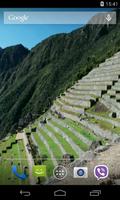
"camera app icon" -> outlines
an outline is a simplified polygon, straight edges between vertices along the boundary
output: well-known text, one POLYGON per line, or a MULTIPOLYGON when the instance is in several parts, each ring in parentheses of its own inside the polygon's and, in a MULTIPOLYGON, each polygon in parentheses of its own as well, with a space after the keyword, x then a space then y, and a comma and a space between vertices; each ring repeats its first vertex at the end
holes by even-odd
POLYGON ((74 167, 74 178, 88 178, 88 168, 86 167, 74 167))

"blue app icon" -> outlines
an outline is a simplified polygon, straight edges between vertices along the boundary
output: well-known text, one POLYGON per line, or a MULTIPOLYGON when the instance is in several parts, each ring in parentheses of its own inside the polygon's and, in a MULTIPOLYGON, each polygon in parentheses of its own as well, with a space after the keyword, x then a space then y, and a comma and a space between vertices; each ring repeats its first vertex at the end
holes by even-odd
POLYGON ((14 164, 12 167, 12 173, 17 177, 22 180, 24 180, 29 176, 25 173, 21 173, 23 174, 18 173, 17 168, 16 164, 15 166, 14 164))

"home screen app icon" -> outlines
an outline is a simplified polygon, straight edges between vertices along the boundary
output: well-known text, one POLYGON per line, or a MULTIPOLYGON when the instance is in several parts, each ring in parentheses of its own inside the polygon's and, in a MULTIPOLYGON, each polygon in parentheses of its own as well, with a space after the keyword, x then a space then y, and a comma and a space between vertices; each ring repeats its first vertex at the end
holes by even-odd
POLYGON ((47 176, 46 171, 46 165, 34 165, 33 168, 33 176, 38 177, 46 177, 47 176))

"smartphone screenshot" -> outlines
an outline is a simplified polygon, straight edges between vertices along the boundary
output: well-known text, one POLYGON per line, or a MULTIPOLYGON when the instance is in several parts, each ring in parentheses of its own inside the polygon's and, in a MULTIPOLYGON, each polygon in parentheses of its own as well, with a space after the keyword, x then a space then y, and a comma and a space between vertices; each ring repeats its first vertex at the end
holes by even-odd
POLYGON ((75 2, 64 3, 62 2, 44 2, 40 5, 37 1, 29 5, 6 4, 0 5, 0 184, 1 194, 4 196, 8 195, 16 199, 35 199, 41 196, 41 199, 46 198, 50 200, 59 199, 64 199, 73 200, 76 195, 85 199, 105 200, 110 195, 120 195, 120 18, 119 1, 111 1, 75 2))

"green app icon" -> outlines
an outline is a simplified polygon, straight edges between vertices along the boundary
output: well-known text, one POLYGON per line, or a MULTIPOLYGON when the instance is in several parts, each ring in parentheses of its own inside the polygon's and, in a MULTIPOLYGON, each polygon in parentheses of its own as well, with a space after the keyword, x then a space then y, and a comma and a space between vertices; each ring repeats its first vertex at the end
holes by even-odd
POLYGON ((46 173, 46 165, 34 165, 33 168, 33 176, 38 177, 46 177, 47 176, 46 173))

